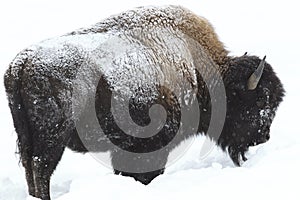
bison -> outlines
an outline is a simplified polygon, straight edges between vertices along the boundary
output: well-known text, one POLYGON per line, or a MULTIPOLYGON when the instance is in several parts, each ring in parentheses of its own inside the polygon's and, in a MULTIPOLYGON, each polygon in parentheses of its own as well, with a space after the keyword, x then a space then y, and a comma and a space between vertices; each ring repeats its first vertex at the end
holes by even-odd
POLYGON ((195 135, 204 134, 229 154, 235 165, 240 166, 249 147, 269 141, 270 127, 276 111, 284 95, 284 90, 282 84, 270 65, 263 59, 252 55, 231 56, 219 40, 210 23, 205 19, 180 6, 166 6, 162 7, 146 7, 134 9, 108 18, 90 27, 81 29, 62 36, 43 41, 21 51, 11 63, 3 78, 16 132, 18 137, 17 143, 21 161, 26 171, 26 178, 30 195, 46 200, 50 198, 50 178, 62 156, 65 146, 77 152, 102 152, 107 151, 111 153, 111 162, 115 173, 132 177, 144 184, 150 183, 154 178, 163 173, 169 153, 184 140, 195 135), (164 107, 153 111, 156 104, 164 107))

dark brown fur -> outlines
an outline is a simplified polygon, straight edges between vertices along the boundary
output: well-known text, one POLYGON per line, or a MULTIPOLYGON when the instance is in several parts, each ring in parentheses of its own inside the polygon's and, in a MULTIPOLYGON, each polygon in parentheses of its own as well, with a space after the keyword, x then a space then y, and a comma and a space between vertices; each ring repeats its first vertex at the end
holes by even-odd
MULTIPOLYGON (((185 122, 187 128, 175 141, 173 146, 155 158, 149 158, 151 164, 155 166, 157 170, 144 173, 130 173, 119 169, 124 165, 136 165, 133 157, 124 157, 117 149, 106 145, 106 141, 98 143, 97 138, 90 138, 91 142, 88 148, 84 145, 76 129, 71 108, 73 90, 71 81, 76 79, 78 68, 83 65, 88 70, 96 66, 84 64, 86 60, 84 52, 79 47, 67 44, 55 51, 39 47, 35 49, 26 49, 19 54, 10 65, 4 77, 6 91, 16 131, 18 135, 18 146, 22 163, 26 171, 26 176, 30 194, 44 200, 50 199, 49 185, 51 176, 62 156, 64 149, 68 147, 75 151, 86 153, 90 148, 94 151, 110 151, 112 155, 112 163, 115 173, 133 177, 144 184, 148 184, 157 176, 163 173, 169 152, 182 141, 194 135, 205 134, 213 140, 224 150, 228 150, 230 156, 236 165, 241 165, 241 159, 246 160, 245 153, 250 146, 266 142, 270 137, 269 130, 277 108, 282 100, 284 93, 283 86, 270 65, 267 63, 262 77, 256 89, 251 91, 247 89, 247 81, 249 77, 255 70, 261 60, 254 56, 229 57, 228 52, 219 40, 212 27, 206 19, 200 17, 181 7, 173 6, 166 7, 151 7, 125 12, 107 19, 89 28, 73 32, 67 35, 83 35, 89 33, 117 33, 121 35, 132 36, 132 31, 138 29, 144 31, 157 26, 172 31, 179 31, 190 37, 203 47, 204 54, 212 58, 216 65, 225 84, 227 109, 224 127, 220 136, 214 135, 207 135, 211 117, 211 101, 207 85, 201 76, 203 72, 198 69, 190 69, 191 65, 174 63, 174 68, 178 67, 178 74, 182 73, 193 84, 201 113, 198 130, 193 132, 189 131, 189 121, 185 122), (53 57, 50 61, 41 61, 49 54, 53 57)), ((146 102, 140 102, 138 99, 147 92, 142 88, 138 88, 130 102, 130 111, 132 118, 138 125, 144 126, 150 123, 148 114, 150 106, 156 103, 163 105, 167 112, 167 120, 161 131, 151 139, 137 139, 127 135, 118 127, 113 118, 110 108, 110 95, 114 89, 108 77, 103 76, 97 84, 96 99, 92 98, 96 105, 97 118, 106 135, 106 139, 125 150, 141 153, 154 151, 166 145, 172 139, 178 128, 181 117, 179 101, 169 89, 157 84, 155 98, 146 102)), ((89 115, 83 111, 82 120, 89 121, 89 115)), ((175 74, 169 73, 170 82, 177 80, 175 74)), ((203 56, 204 64, 209 63, 208 58, 203 56)), ((163 72, 168 74, 169 67, 163 72)), ((206 69, 208 73, 213 70, 206 69)), ((211 65, 204 65, 206 68, 211 65)))

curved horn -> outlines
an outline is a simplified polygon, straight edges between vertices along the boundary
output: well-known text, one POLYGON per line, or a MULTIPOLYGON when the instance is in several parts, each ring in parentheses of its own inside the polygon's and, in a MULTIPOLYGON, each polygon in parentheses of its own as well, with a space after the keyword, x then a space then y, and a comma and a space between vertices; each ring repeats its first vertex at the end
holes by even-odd
POLYGON ((265 66, 265 62, 266 56, 264 56, 264 57, 255 71, 250 77, 248 80, 248 90, 252 90, 256 89, 256 88, 261 77, 265 66))

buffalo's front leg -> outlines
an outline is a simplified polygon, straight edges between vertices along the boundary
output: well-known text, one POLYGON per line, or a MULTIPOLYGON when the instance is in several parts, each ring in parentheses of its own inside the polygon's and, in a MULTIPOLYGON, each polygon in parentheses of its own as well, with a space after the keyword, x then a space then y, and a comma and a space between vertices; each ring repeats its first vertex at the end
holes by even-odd
POLYGON ((236 166, 241 166, 242 161, 240 160, 247 161, 247 159, 245 155, 245 153, 247 150, 247 148, 231 146, 229 146, 228 151, 228 152, 230 156, 230 157, 236 166))

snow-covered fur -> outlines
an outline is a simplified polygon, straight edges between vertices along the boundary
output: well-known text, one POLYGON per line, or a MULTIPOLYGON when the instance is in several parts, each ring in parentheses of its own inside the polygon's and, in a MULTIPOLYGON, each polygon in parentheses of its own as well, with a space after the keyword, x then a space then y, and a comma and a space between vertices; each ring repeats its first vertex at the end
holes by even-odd
MULTIPOLYGON (((282 84, 273 71, 271 66, 267 64, 257 88, 253 90, 247 90, 247 80, 262 60, 255 56, 230 57, 208 21, 179 6, 140 8, 122 13, 104 20, 91 27, 78 30, 60 37, 43 41, 20 52, 12 62, 4 77, 6 91, 18 138, 18 146, 22 163, 26 171, 26 177, 30 194, 43 199, 50 199, 49 190, 50 178, 62 156, 65 146, 77 152, 97 151, 110 151, 115 173, 133 177, 144 184, 148 184, 157 176, 163 172, 170 151, 182 141, 196 134, 206 134, 229 154, 236 165, 240 165, 241 159, 246 160, 244 154, 250 146, 266 142, 270 137, 269 130, 277 108, 282 99, 284 92, 282 84), (112 112, 112 98, 122 101, 128 99, 130 117, 139 127, 150 124, 149 109, 153 104, 160 104, 165 108, 166 118, 158 134, 150 137, 133 137, 140 131, 134 130, 128 136, 117 124, 112 112), (225 85, 227 107, 224 126, 220 135, 208 134, 212 112, 211 94, 209 90, 220 84, 220 80, 215 80, 216 69, 225 85), (201 112, 198 129, 194 130, 188 120, 184 121, 185 128, 178 132, 182 119, 182 106, 193 114, 194 110, 189 107, 195 101, 201 112), (167 144, 174 139, 171 146, 156 156, 145 159, 142 166, 135 163, 136 158, 123 156, 117 148, 136 153, 146 153, 156 151, 167 144), (149 172, 135 173, 122 170, 123 165, 132 165, 138 169, 151 165, 158 169, 149 172), (98 131, 91 119, 90 109, 96 110, 97 120, 104 132, 103 137, 97 137, 98 131), (113 147, 110 142, 119 148, 113 147), (80 135, 83 131, 85 136, 80 135), (179 136, 175 137, 177 131, 179 136)), ((126 117, 120 114, 119 121, 126 123, 126 117)), ((127 110, 121 107, 118 111, 127 110)))

